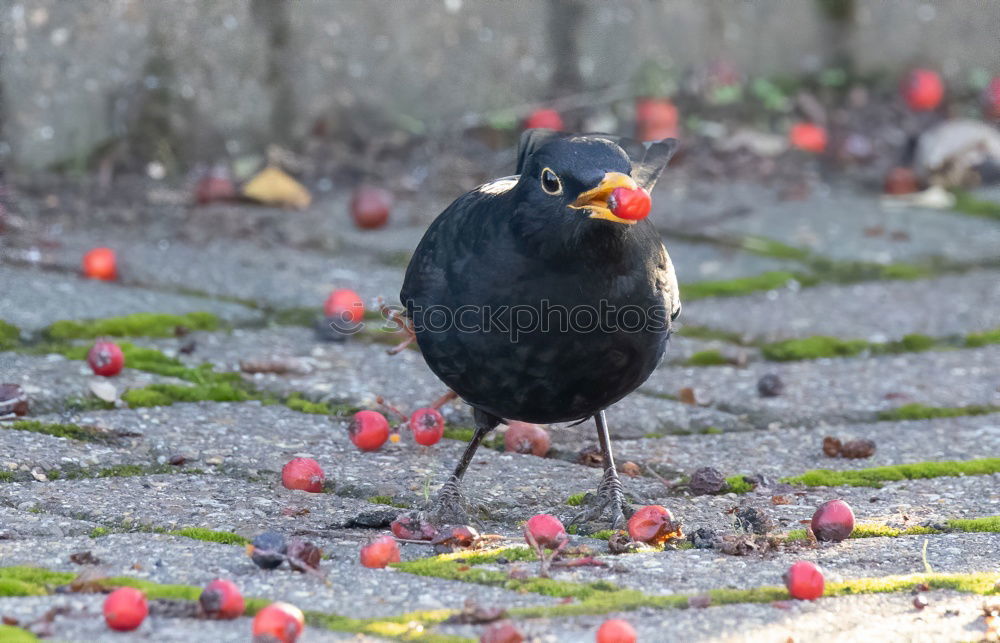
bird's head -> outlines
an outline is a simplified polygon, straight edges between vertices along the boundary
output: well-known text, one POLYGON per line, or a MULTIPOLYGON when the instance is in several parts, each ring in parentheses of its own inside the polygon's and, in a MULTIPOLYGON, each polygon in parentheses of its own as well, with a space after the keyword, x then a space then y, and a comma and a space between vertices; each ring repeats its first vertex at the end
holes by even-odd
POLYGON ((649 192, 673 152, 676 142, 671 140, 646 147, 639 143, 602 135, 568 135, 545 130, 529 130, 522 138, 518 154, 518 178, 515 192, 523 207, 522 212, 532 219, 533 227, 544 225, 583 226, 630 227, 649 215, 651 203, 649 192))

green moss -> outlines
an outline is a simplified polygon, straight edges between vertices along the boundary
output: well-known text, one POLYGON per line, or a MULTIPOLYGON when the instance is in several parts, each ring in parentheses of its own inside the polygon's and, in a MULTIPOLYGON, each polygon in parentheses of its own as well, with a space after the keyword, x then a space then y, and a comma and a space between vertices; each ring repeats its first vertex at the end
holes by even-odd
POLYGON ((719 350, 710 350, 700 351, 693 354, 684 362, 684 366, 703 366, 724 365, 729 363, 729 360, 724 357, 719 350))
POLYGON ((908 334, 903 336, 900 342, 900 348, 899 352, 921 352, 929 350, 935 347, 938 342, 934 338, 921 334, 908 334))
POLYGON ((709 340, 718 340, 736 344, 745 345, 745 342, 740 334, 726 331, 722 331, 702 326, 690 325, 685 324, 681 326, 677 332, 678 334, 689 338, 709 340))
POLYGON ((594 533, 590 535, 591 538, 608 541, 615 532, 615 530, 610 529, 606 529, 594 533))
POLYGON ((157 406, 167 406, 177 402, 199 402, 203 401, 226 402, 238 402, 259 399, 257 395, 249 392, 243 388, 227 383, 204 384, 200 385, 188 386, 159 383, 142 388, 129 390, 122 394, 121 399, 133 408, 157 406))
POLYGON ((857 486, 880 487, 883 482, 951 476, 974 475, 986 475, 1000 472, 1000 458, 986 458, 968 461, 924 462, 853 470, 837 471, 825 469, 811 470, 799 476, 783 478, 781 482, 792 484, 800 484, 808 486, 857 486))
POLYGON ((409 508, 409 505, 405 503, 396 501, 392 496, 384 495, 378 495, 367 498, 370 503, 390 506, 398 508, 409 508))
POLYGON ((765 359, 776 361, 784 361, 801 360, 831 357, 840 357, 856 355, 870 346, 868 342, 861 340, 843 340, 830 336, 814 336, 806 338, 788 340, 766 344, 760 348, 765 359))
POLYGON ((722 429, 714 426, 710 426, 703 429, 702 433, 708 435, 713 435, 725 433, 722 429))
POLYGON ((965 346, 970 347, 979 347, 991 344, 1000 344, 1000 328, 995 329, 978 333, 971 333, 965 337, 965 346))
POLYGON ((956 200, 954 210, 966 214, 987 218, 1000 219, 1000 203, 976 198, 969 192, 962 190, 955 190, 954 193, 956 200))
POLYGON ((278 310, 273 312, 270 317, 270 321, 279 325, 312 327, 321 313, 318 309, 310 307, 301 307, 278 310))
POLYGON ((0 577, 0 597, 33 596, 44 595, 47 593, 44 588, 20 580, 0 577))
POLYGON ((109 535, 112 531, 106 527, 95 527, 88 534, 90 538, 94 539, 109 535))
MULTIPOLYGON (((920 535, 937 534, 944 533, 940 530, 928 527, 917 526, 904 529, 893 528, 885 525, 865 524, 857 524, 849 537, 853 539, 883 537, 894 537, 920 535)), ((806 530, 802 529, 790 531, 785 537, 785 541, 801 541, 807 539, 807 535, 806 530)))
POLYGON ((9 471, 0 471, 0 482, 11 482, 14 478, 14 474, 9 471))
POLYGON ((313 402, 302 398, 300 394, 294 393, 285 400, 284 404, 293 410, 305 413, 315 414, 330 415, 331 411, 329 405, 321 402, 313 402))
POLYGON ((783 288, 791 281, 796 280, 797 275, 786 271, 772 271, 748 277, 744 277, 715 281, 707 281, 684 284, 680 287, 682 300, 691 300, 712 297, 727 297, 738 296, 760 291, 773 290, 783 288))
POLYGON ((915 420, 982 415, 1000 412, 1000 406, 988 405, 974 405, 963 407, 937 407, 916 403, 911 403, 896 408, 884 411, 878 413, 877 418, 881 421, 892 421, 915 420))
POLYGON ((745 493, 753 490, 754 486, 750 483, 746 481, 745 477, 741 475, 726 478, 726 485, 727 492, 738 493, 745 493))
POLYGON ((7 643, 29 643, 41 640, 30 632, 22 628, 9 625, 0 625, 0 641, 7 643))
POLYGON ((31 432, 82 441, 106 443, 111 443, 115 441, 111 434, 92 428, 71 424, 47 423, 31 420, 21 420, 10 423, 0 425, 0 428, 12 430, 31 432))
POLYGON ((216 315, 205 312, 194 312, 183 315, 152 313, 139 313, 118 317, 84 321, 65 320, 56 322, 43 331, 45 336, 53 340, 88 339, 100 337, 173 337, 177 327, 182 326, 192 330, 217 330, 221 323, 216 315))
POLYGON ((20 344, 20 330, 15 326, 0 319, 0 350, 8 350, 20 344))
MULTIPOLYGON (((474 435, 474 429, 466 427, 462 427, 446 426, 443 437, 460 441, 467 442, 471 441, 474 435)), ((502 435, 494 434, 483 439, 481 445, 485 447, 500 451, 504 451, 504 440, 502 435)))
POLYGON ((965 532, 985 532, 1000 533, 1000 516, 989 516, 972 519, 958 519, 948 520, 946 524, 949 528, 965 532))
POLYGON ((586 493, 577 493, 570 496, 566 499, 566 504, 570 506, 579 506, 583 503, 586 493))
POLYGON ((760 236, 748 235, 740 240, 739 244, 742 249, 752 253, 773 258, 797 261, 806 261, 810 259, 812 255, 809 251, 801 248, 793 247, 776 240, 760 236))
POLYGON ((189 527, 176 530, 167 531, 167 535, 179 536, 202 541, 233 545, 245 545, 249 543, 249 540, 237 534, 230 532, 209 530, 204 528, 189 527))

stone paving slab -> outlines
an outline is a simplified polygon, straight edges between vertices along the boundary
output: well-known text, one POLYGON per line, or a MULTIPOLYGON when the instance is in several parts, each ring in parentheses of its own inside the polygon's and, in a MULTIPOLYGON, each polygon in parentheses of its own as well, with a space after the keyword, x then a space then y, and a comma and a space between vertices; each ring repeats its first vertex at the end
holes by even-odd
MULTIPOLYGON (((148 463, 132 452, 128 444, 138 441, 133 438, 120 438, 116 447, 105 443, 84 442, 72 439, 18 430, 7 430, 4 424, 0 422, 0 471, 22 474, 25 478, 33 470, 36 475, 54 471, 82 468, 105 467, 122 464, 148 463)), ((50 417, 45 419, 54 421, 62 418, 50 417)))
POLYGON ((840 338, 879 341, 897 340, 906 334, 919 333, 937 337, 960 335, 993 329, 1000 325, 1000 271, 982 270, 959 275, 949 275, 933 279, 909 281, 872 282, 846 285, 828 284, 799 290, 783 289, 737 297, 696 300, 684 304, 682 322, 738 334, 751 341, 771 341, 816 335, 832 335, 840 338))
MULTIPOLYGON (((96 568, 108 576, 127 576, 163 583, 202 586, 216 578, 231 578, 246 597, 262 597, 289 602, 304 610, 314 610, 360 618, 385 618, 413 611, 436 609, 461 609, 466 598, 473 598, 485 605, 524 606, 553 605, 557 598, 408 574, 391 569, 366 569, 358 561, 359 547, 371 533, 347 532, 338 544, 309 537, 331 557, 322 561, 320 566, 327 580, 291 571, 286 565, 274 570, 263 570, 254 565, 242 546, 219 544, 156 534, 114 534, 94 539, 83 537, 24 541, 0 542, 0 556, 6 565, 35 565, 58 571, 79 572, 84 568, 69 561, 69 554, 88 550, 102 562, 96 568)), ((426 547, 403 545, 407 557, 427 554, 426 547)))
POLYGON ((719 184, 665 187, 655 193, 653 219, 661 230, 692 230, 715 237, 764 236, 835 259, 888 263, 900 261, 913 262, 940 257, 962 262, 995 260, 1000 242, 1000 227, 987 218, 911 207, 884 208, 877 197, 852 194, 845 190, 815 191, 803 200, 778 200, 767 188, 735 183, 722 188, 719 184))
POLYGON ((57 538, 89 534, 94 527, 99 526, 95 523, 68 518, 64 516, 30 511, 34 504, 30 499, 20 503, 24 510, 20 510, 12 506, 0 503, 0 542, 7 540, 46 538, 57 538))
MULTIPOLYGON (((242 323, 255 321, 261 318, 261 313, 239 304, 200 297, 148 290, 82 278, 72 274, 10 266, 0 263, 0 283, 4 283, 4 295, 0 302, 0 318, 28 332, 40 330, 56 321, 111 317, 141 312, 152 312, 181 314, 202 311, 213 313, 226 321, 242 323)), ((78 257, 72 269, 78 271, 79 261, 78 257)), ((192 287, 198 281, 192 281, 187 287, 192 287)))
MULTIPOLYGON (((73 594, 41 597, 0 598, 0 615, 19 619, 24 624, 30 623, 55 607, 69 608, 69 613, 55 617, 52 627, 53 639, 64 641, 175 641, 179 643, 194 641, 210 641, 222 643, 244 643, 252 638, 252 618, 246 617, 230 621, 222 621, 149 616, 139 628, 131 632, 114 632, 106 627, 102 613, 104 594, 73 594)), ((379 641, 384 639, 374 638, 307 627, 298 641, 302 643, 322 643, 332 641, 379 641)))
MULTIPOLYGON (((741 604, 699 609, 662 610, 647 609, 596 616, 580 616, 569 619, 540 619, 517 624, 527 635, 553 641, 592 641, 600 625, 608 618, 621 618, 630 622, 637 631, 639 641, 677 640, 704 643, 734 643, 768 641, 831 641, 837 643, 855 643, 859 641, 906 641, 917 642, 977 640, 985 634, 985 626, 981 617, 984 598, 945 590, 935 590, 924 594, 932 604, 921 612, 913 608, 911 595, 907 593, 850 596, 806 601, 789 601, 780 609, 770 604, 741 604)), ((445 626, 440 629, 450 634, 476 638, 483 628, 479 626, 445 626)))
POLYGON ((867 358, 844 358, 782 363, 750 363, 746 368, 720 367, 683 368, 660 367, 639 390, 650 394, 676 396, 682 388, 693 387, 698 394, 714 402, 717 408, 732 413, 747 414, 757 426, 806 426, 821 423, 865 422, 875 421, 878 412, 910 403, 949 407, 1000 404, 1000 346, 988 346, 982 348, 880 356, 867 358), (762 376, 770 373, 777 374, 786 386, 780 396, 763 398, 757 392, 757 383, 762 376))
POLYGON ((969 460, 1000 453, 1000 414, 913 421, 827 426, 816 428, 791 428, 757 431, 745 434, 674 436, 616 443, 616 453, 620 458, 640 461, 658 468, 689 473, 701 467, 712 466, 729 475, 745 473, 763 474, 772 479, 799 474, 806 468, 845 470, 929 461, 969 460), (877 446, 873 456, 859 459, 833 458, 823 455, 822 439, 829 435, 844 441, 861 438, 873 440, 877 446))
POLYGON ((40 356, 28 355, 11 352, 0 352, 0 381, 20 384, 28 396, 32 415, 63 410, 69 402, 87 399, 95 399, 90 387, 95 382, 110 383, 115 386, 119 395, 127 389, 140 388, 155 383, 183 384, 182 380, 128 368, 123 369, 121 373, 113 378, 96 377, 85 361, 68 359, 58 354, 40 356))

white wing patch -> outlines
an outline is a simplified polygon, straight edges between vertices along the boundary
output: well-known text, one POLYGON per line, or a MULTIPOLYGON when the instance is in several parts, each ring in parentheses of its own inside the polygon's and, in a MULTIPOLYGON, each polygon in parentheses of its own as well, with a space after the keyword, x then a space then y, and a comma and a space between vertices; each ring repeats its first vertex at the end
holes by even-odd
POLYGON ((517 175, 512 177, 506 177, 492 181, 477 188, 477 191, 484 194, 497 195, 505 193, 512 189, 516 184, 518 179, 517 175))

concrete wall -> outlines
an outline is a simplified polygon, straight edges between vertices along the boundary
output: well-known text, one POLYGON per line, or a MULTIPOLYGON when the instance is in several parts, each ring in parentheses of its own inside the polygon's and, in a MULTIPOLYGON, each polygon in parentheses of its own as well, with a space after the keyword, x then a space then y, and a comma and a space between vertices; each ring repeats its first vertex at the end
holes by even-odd
POLYGON ((190 161, 259 150, 265 143, 294 141, 322 115, 336 131, 363 131, 369 122, 388 122, 418 131, 437 132, 461 122, 464 117, 528 104, 562 92, 611 86, 627 94, 633 74, 644 60, 666 61, 682 69, 727 57, 748 74, 817 70, 839 54, 848 54, 860 69, 896 69, 922 61, 956 77, 977 66, 1000 74, 1000 3, 989 0, 940 1, 858 0, 851 29, 839 28, 818 9, 818 0, 575 1, 571 0, 0 0, 0 158, 25 168, 83 165, 112 145, 127 141, 127 152, 139 158, 158 158, 181 167, 190 161), (558 57, 556 49, 577 53, 558 57))

